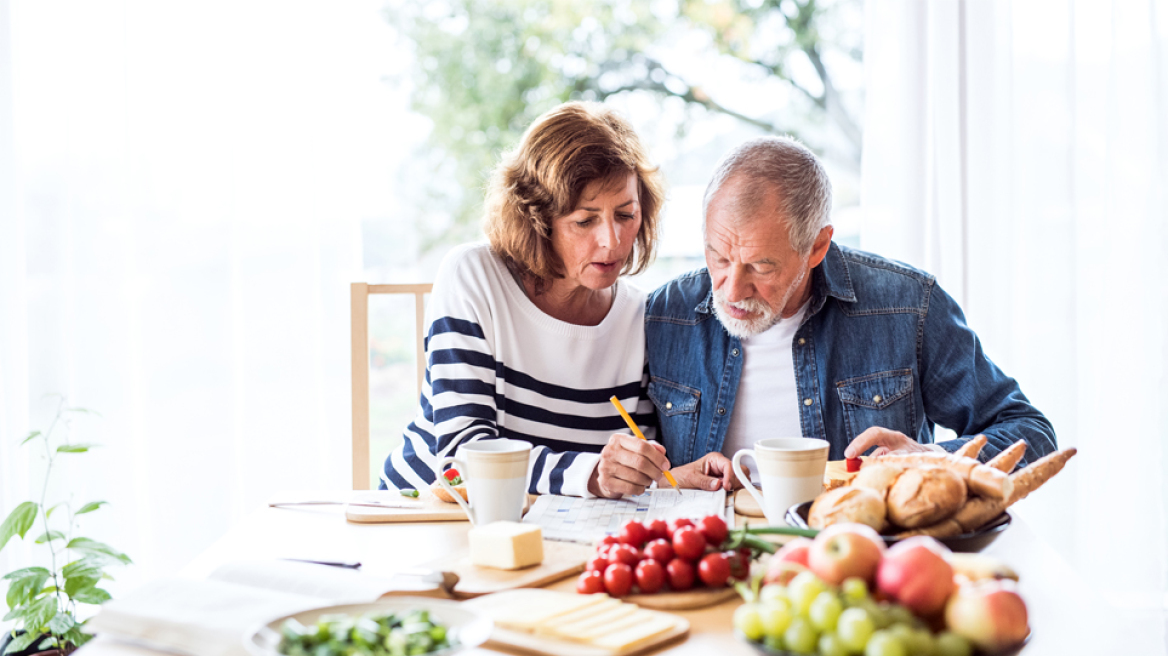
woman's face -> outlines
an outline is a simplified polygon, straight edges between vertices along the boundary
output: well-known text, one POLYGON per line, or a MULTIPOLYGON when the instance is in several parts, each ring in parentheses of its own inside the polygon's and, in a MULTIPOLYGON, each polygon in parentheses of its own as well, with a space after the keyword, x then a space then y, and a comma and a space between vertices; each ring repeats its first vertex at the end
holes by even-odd
POLYGON ((630 173, 624 176, 595 181, 586 186, 574 211, 553 221, 551 235, 553 249, 563 262, 564 280, 572 288, 581 286, 594 290, 606 289, 615 283, 632 250, 641 225, 641 211, 639 200, 637 174, 630 173))

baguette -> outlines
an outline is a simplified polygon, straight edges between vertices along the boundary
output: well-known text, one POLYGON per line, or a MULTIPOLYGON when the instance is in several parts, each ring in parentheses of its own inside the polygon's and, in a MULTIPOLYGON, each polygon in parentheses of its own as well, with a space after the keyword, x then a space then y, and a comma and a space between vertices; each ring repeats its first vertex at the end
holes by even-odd
POLYGON ((998 515, 1011 505, 1027 496, 1060 471, 1077 452, 1075 448, 1068 449, 1049 454, 1011 476, 1013 484, 1011 496, 1005 500, 978 497, 972 498, 950 518, 939 523, 900 533, 893 537, 900 538, 922 535, 934 537, 950 537, 975 530, 998 515))
POLYGON ((932 465, 945 467, 959 474, 965 481, 970 493, 974 495, 1004 500, 1010 498, 1014 485, 1007 474, 999 470, 983 465, 974 459, 953 454, 943 454, 932 452, 916 452, 912 453, 881 456, 877 461, 901 466, 932 465))
POLYGON ((1027 444, 1024 440, 1019 440, 1003 451, 986 463, 990 467, 1008 473, 1012 472, 1014 468, 1021 459, 1025 455, 1027 444))
POLYGON ((966 503, 967 493, 966 485, 958 474, 944 467, 927 466, 907 469, 899 476, 887 494, 887 517, 895 525, 907 528, 915 528, 933 524, 956 513, 966 503))
POLYGON ((984 435, 979 434, 967 442, 954 452, 955 455, 972 458, 976 459, 981 450, 987 444, 987 440, 984 435))
POLYGON ((1013 482, 1013 493, 1009 499, 1010 504, 1023 499, 1060 471, 1065 465, 1067 461, 1078 452, 1074 447, 1049 454, 1010 476, 1013 482))

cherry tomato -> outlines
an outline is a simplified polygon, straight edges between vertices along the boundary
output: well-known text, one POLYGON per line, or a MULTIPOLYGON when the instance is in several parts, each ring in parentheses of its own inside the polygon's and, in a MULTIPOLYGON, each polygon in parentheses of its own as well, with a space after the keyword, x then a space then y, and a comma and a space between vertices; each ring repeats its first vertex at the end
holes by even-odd
POLYGON ((607 558, 602 556, 597 556, 587 562, 586 571, 594 571, 603 572, 607 567, 610 564, 607 558))
POLYGON ((674 533, 680 528, 687 526, 694 526, 693 521, 687 518, 679 518, 671 521, 668 525, 668 539, 672 540, 674 533))
POLYGON ((447 480, 450 481, 456 478, 461 478, 460 474, 457 469, 452 468, 445 471, 444 475, 447 480))
POLYGON ((674 557, 674 550, 672 545, 668 540, 662 539, 657 539, 649 542, 643 549, 643 557, 655 560, 661 563, 669 563, 674 557))
POLYGON ((649 534, 648 540, 671 539, 668 525, 664 520, 656 519, 646 524, 649 534))
MULTIPOLYGON (((737 580, 745 580, 749 578, 750 572, 750 559, 749 555, 744 555, 742 550, 736 551, 728 551, 724 552, 729 564, 730 578, 737 580)), ((746 553, 749 554, 749 549, 746 553)))
POLYGON ((619 540, 618 536, 609 534, 603 537, 600 542, 601 546, 606 545, 618 544, 619 540))
POLYGON ((676 591, 683 591, 688 590, 693 587, 695 576, 695 572, 692 564, 679 558, 675 558, 674 560, 670 561, 666 567, 670 587, 676 591))
POLYGON ((653 560, 643 560, 636 566, 635 575, 637 585, 641 592, 649 594, 656 593, 663 586, 665 579, 665 569, 660 562, 653 560))
POLYGON ((724 553, 713 553, 705 556, 700 562, 698 566, 698 574, 700 578, 707 586, 714 587, 725 587, 730 574, 730 565, 729 560, 724 553))
POLYGON ((717 548, 725 541, 728 535, 728 529, 724 520, 717 516, 711 515, 700 520, 698 527, 708 543, 717 548))
POLYGON ((676 557, 691 561, 697 561, 702 555, 705 549, 706 543, 705 537, 695 528, 691 526, 686 526, 675 530, 672 543, 676 557))
POLYGON ((586 571, 578 578, 576 589, 579 594, 592 594, 605 592, 605 582, 603 573, 599 571, 586 571))
POLYGON ((641 559, 641 553, 636 547, 626 544, 621 544, 610 548, 608 555, 608 560, 612 563, 622 563, 632 567, 636 565, 641 559))
POLYGON ((629 594, 633 581, 633 570, 629 565, 622 563, 610 564, 603 574, 604 582, 604 587, 608 594, 614 597, 621 597, 629 594))
POLYGON ((649 537, 649 531, 640 521, 628 521, 622 528, 619 537, 620 543, 632 545, 633 547, 640 548, 649 537))

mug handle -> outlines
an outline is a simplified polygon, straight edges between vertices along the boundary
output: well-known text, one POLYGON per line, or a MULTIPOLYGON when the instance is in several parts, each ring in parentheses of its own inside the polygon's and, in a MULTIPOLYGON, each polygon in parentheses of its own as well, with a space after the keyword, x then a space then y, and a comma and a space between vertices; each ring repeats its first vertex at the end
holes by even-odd
POLYGON ((735 453, 732 459, 732 468, 739 481, 744 484, 744 488, 755 499, 761 509, 765 508, 761 493, 756 489, 749 476, 744 473, 740 463, 743 456, 748 455, 757 462, 757 458, 753 449, 741 449, 735 453))
POLYGON ((472 509, 459 492, 454 489, 444 475, 443 470, 447 464, 455 464, 460 473, 465 473, 467 470, 464 463, 454 457, 447 457, 441 460, 437 469, 438 473, 437 480, 442 487, 445 488, 454 499, 464 510, 467 514, 468 518, 472 525, 476 524, 472 509))

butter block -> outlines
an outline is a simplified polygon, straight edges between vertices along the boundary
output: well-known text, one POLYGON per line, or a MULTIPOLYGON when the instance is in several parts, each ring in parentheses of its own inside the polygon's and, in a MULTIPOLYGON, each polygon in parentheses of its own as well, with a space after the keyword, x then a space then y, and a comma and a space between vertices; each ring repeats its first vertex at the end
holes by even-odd
POLYGON ((540 528, 535 525, 504 521, 500 521, 473 528, 468 533, 471 561, 474 565, 505 570, 514 570, 540 564, 543 559, 543 542, 540 528))

